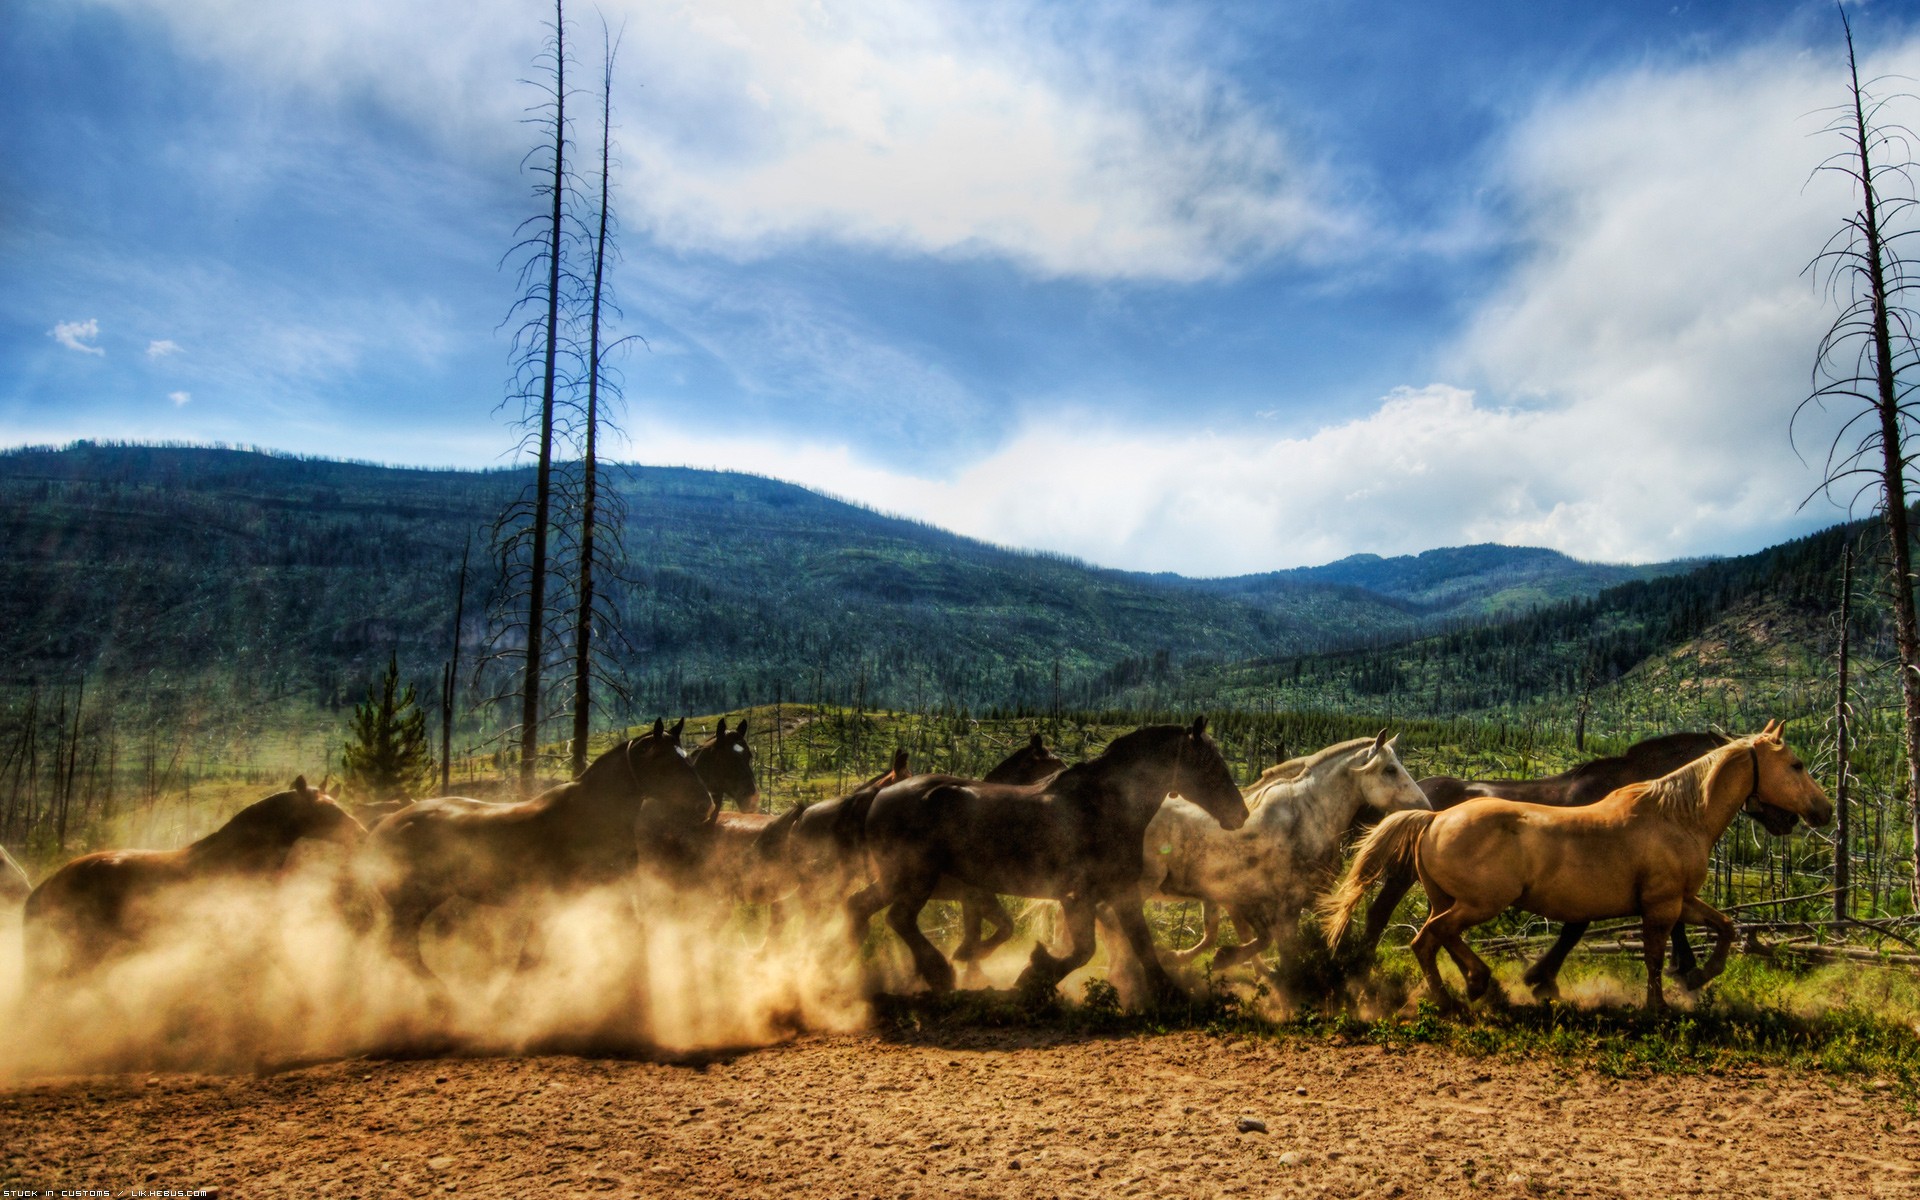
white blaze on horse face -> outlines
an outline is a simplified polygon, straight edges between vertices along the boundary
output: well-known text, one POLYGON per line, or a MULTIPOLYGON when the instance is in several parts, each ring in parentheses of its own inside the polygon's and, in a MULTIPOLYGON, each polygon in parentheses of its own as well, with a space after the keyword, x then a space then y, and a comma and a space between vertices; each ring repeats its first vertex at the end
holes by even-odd
POLYGON ((743 754, 747 753, 747 747, 743 744, 736 743, 731 748, 733 753, 738 754, 743 754))

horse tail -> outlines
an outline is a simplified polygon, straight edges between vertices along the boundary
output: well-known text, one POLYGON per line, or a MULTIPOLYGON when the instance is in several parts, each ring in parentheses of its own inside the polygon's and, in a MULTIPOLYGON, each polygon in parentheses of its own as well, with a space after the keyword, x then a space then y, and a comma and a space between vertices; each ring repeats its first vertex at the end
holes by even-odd
POLYGON ((1405 810, 1388 815, 1362 841, 1352 864, 1337 884, 1318 904, 1328 945, 1337 948, 1349 924, 1353 913, 1361 904, 1368 889, 1391 870, 1412 868, 1419 842, 1437 814, 1430 810, 1405 810))

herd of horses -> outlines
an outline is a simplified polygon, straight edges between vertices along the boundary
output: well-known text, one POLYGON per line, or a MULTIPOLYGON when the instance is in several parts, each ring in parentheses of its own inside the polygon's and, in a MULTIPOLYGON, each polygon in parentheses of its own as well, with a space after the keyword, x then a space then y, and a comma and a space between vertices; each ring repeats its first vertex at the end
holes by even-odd
MULTIPOLYGON (((1523 976, 1538 998, 1550 999, 1567 953, 1593 920, 1639 916, 1644 934, 1648 1007, 1663 1006, 1662 969, 1669 939, 1683 983, 1696 990, 1721 970, 1734 933, 1729 919, 1700 900, 1712 845, 1741 811, 1776 835, 1831 819, 1832 804, 1773 724, 1752 737, 1679 732, 1543 780, 1413 779, 1385 731, 1268 767, 1248 788, 1238 787, 1202 716, 1189 724, 1149 725, 1114 738, 1098 756, 1069 765, 1035 736, 982 779, 912 772, 904 750, 883 773, 840 798, 763 814, 745 720, 686 750, 683 721, 618 743, 575 779, 518 804, 442 796, 383 813, 370 829, 305 779, 244 809, 219 830, 181 849, 100 851, 66 863, 25 894, 22 926, 30 981, 94 972, 160 938, 187 891, 233 878, 274 880, 303 840, 340 843, 351 884, 393 956, 432 988, 440 985, 420 952, 423 922, 451 900, 503 906, 650 878, 727 913, 738 900, 767 905, 775 923, 844 918, 854 954, 881 912, 928 989, 954 988, 954 962, 921 930, 921 911, 935 898, 960 902, 960 939, 951 956, 972 971, 1015 931, 1002 896, 1057 902, 1061 916, 1059 945, 1036 944, 1015 987, 1045 997, 1095 953, 1097 927, 1106 930, 1111 974, 1126 970, 1153 1003, 1184 995, 1155 944, 1144 907, 1154 897, 1202 901, 1205 936, 1171 956, 1186 961, 1212 948, 1216 973, 1295 945, 1303 915, 1318 908, 1330 944, 1339 942, 1377 884, 1358 943, 1370 958, 1398 902, 1417 879, 1430 912, 1411 945, 1434 1001, 1458 1007, 1437 970, 1441 950, 1456 964, 1470 1002, 1500 991, 1462 934, 1513 906, 1566 925, 1559 942, 1523 976), (1718 939, 1704 967, 1689 952, 1682 925, 1706 926, 1718 939), (1241 941, 1220 946, 1221 918, 1230 917, 1241 941), (1356 833, 1360 843, 1343 875, 1342 860, 1356 833)), ((25 892, 25 879, 13 865, 6 887, 25 892)))

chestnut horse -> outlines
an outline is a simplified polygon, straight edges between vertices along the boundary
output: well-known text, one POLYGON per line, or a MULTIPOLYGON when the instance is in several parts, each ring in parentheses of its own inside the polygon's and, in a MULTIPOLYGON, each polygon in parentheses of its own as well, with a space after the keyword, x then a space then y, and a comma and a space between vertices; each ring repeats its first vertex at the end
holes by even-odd
POLYGON ((391 908, 390 949, 422 978, 433 978, 420 955, 420 929, 431 912, 455 897, 488 904, 510 903, 526 893, 559 893, 616 883, 630 877, 643 861, 681 867, 714 818, 715 806, 680 746, 681 722, 668 730, 657 720, 651 733, 618 744, 594 760, 578 779, 520 803, 496 803, 456 797, 419 801, 379 822, 367 840, 374 884, 391 908))
POLYGON ((1469 1001, 1497 988, 1488 967, 1460 936, 1512 905, 1552 920, 1572 922, 1640 915, 1648 975, 1646 1006, 1664 1007, 1661 973, 1669 933, 1679 920, 1711 927, 1718 939, 1707 965, 1691 972, 1686 984, 1696 989, 1720 973, 1731 945, 1734 925, 1696 895, 1707 878, 1711 848, 1741 809, 1756 799, 1821 827, 1833 817, 1830 800, 1770 722, 1762 733, 1732 742, 1656 780, 1628 785, 1585 807, 1555 808, 1494 798, 1474 798, 1443 812, 1406 812, 1387 817, 1362 843, 1353 865, 1324 902, 1329 943, 1337 944, 1368 886, 1396 864, 1412 863, 1428 896, 1431 914, 1412 944, 1433 999, 1447 1009, 1457 1005, 1438 974, 1437 953, 1444 948, 1464 975, 1469 1001))
POLYGON ((721 717, 713 736, 689 752, 688 759, 716 804, 722 805, 729 799, 733 800, 742 814, 758 814, 761 809, 762 799, 753 767, 753 754, 747 742, 747 719, 743 717, 735 728, 729 732, 726 719, 721 717))
POLYGON ((145 933, 186 890, 224 880, 269 879, 283 871, 296 844, 304 838, 331 841, 349 848, 359 846, 367 831, 330 797, 309 787, 303 775, 294 780, 290 790, 273 794, 243 809, 219 829, 185 847, 173 850, 117 850, 92 853, 68 862, 34 888, 26 901, 23 927, 31 976, 42 979, 77 973, 139 946, 145 933))
POLYGON ((1199 805, 1226 829, 1239 828, 1248 810, 1216 745, 1206 736, 1204 716, 1187 726, 1151 725, 1116 738, 1098 757, 1030 785, 992 784, 939 775, 914 777, 883 789, 873 798, 864 823, 864 842, 876 881, 847 901, 851 929, 861 937, 872 915, 887 908, 889 924, 910 950, 921 978, 936 991, 952 990, 954 969, 918 927, 919 913, 946 879, 991 893, 1059 900, 1063 907, 1071 948, 1062 958, 1037 945, 1016 986, 1029 994, 1050 995, 1064 977, 1091 959, 1097 907, 1110 906, 1128 944, 1143 965, 1156 998, 1167 999, 1181 994, 1155 955, 1139 888, 1141 848, 1146 827, 1168 794, 1178 793, 1199 805))
MULTIPOLYGON (((1591 805, 1620 787, 1660 777, 1729 742, 1721 733, 1681 731, 1635 742, 1619 755, 1595 758, 1556 775, 1536 780, 1464 780, 1449 776, 1425 777, 1418 782, 1435 810, 1445 810, 1474 797, 1491 797, 1561 807, 1591 805)), ((1551 948, 1523 976, 1540 1000, 1557 996, 1557 976, 1566 958, 1587 932, 1588 922, 1566 924, 1551 948)), ((1402 897, 1415 882, 1411 867, 1390 875, 1369 907, 1361 947, 1371 956, 1402 897)), ((1759 804, 1746 810, 1774 836, 1786 836, 1797 823, 1795 816, 1759 804)), ((1682 926, 1676 926, 1671 938, 1674 972, 1683 977, 1698 965, 1682 926)))

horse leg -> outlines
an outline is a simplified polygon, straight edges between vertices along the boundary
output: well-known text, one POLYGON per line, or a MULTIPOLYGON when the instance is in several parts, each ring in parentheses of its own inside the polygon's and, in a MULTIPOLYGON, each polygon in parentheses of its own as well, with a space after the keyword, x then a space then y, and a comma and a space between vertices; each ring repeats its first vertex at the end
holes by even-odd
POLYGON ((1413 869, 1403 867, 1391 871, 1383 877, 1379 892, 1368 907, 1365 927, 1361 941, 1361 948, 1365 957, 1372 958, 1377 952, 1377 946, 1399 903, 1415 882, 1413 869))
POLYGON ((1039 944, 1035 944, 1029 963, 1016 982, 1016 989, 1024 995, 1035 998, 1050 998, 1060 981, 1091 959, 1095 946, 1096 905, 1089 896, 1076 895, 1061 901, 1069 942, 1065 957, 1055 957, 1039 944))
POLYGON ((924 895, 919 892, 895 899, 888 910, 887 923, 907 946, 914 960, 917 972, 933 993, 942 994, 953 991, 955 981, 952 966, 919 928, 918 919, 933 888, 927 888, 924 895))
POLYGON ((1138 960, 1151 998, 1158 1003, 1182 1003, 1189 998, 1161 964, 1144 912, 1144 904, 1137 887, 1125 887, 1116 890, 1106 898, 1128 947, 1138 960))
POLYGON ((864 944, 871 918, 888 904, 885 895, 878 883, 870 883, 849 897, 845 903, 849 932, 856 954, 864 944))
POLYGON ((1444 935, 1450 955, 1462 969, 1465 980, 1467 1001, 1471 1003, 1491 994, 1494 1003, 1504 1005, 1506 1001, 1505 995, 1493 978, 1491 967, 1472 950, 1462 935, 1464 931, 1489 919, 1499 911, 1462 914, 1456 902, 1454 922, 1444 935))
POLYGON ((974 888, 967 888, 962 893, 960 923, 962 936, 952 953, 953 960, 971 965, 981 954, 981 937, 980 928, 986 918, 974 888))
POLYGON ((1445 943, 1438 930, 1446 915, 1446 910, 1436 908, 1414 937, 1411 946, 1433 1001, 1444 1012, 1457 1011, 1459 1004, 1447 989, 1439 973, 1437 958, 1439 951, 1445 943))
MULTIPOLYGON (((1203 936, 1195 945, 1185 950, 1173 951, 1175 959, 1184 963, 1192 960, 1208 949, 1218 944, 1218 934, 1222 907, 1209 900, 1203 900, 1203 936)), ((1220 955, 1228 954, 1229 950, 1221 950, 1220 955)), ((1219 966, 1219 958, 1217 954, 1215 966, 1219 966)), ((1236 917, 1236 929, 1240 926, 1236 917)))
POLYGON ((1522 974, 1522 982, 1530 986, 1537 1001, 1547 1002, 1559 999, 1557 977, 1567 957, 1589 929, 1590 922, 1581 921, 1564 923, 1556 943, 1522 974))
POLYGON ((1257 907, 1235 906, 1227 911, 1242 939, 1237 945, 1224 948, 1217 953, 1214 960, 1215 971, 1225 971, 1248 959, 1256 959, 1272 942, 1271 927, 1265 915, 1257 912, 1257 907))
MULTIPOLYGON (((1681 922, 1708 926, 1716 936, 1715 946, 1704 968, 1694 965, 1683 973, 1683 981, 1688 990, 1696 991, 1721 973, 1734 938, 1734 927, 1730 919, 1694 895, 1683 902, 1681 922)), ((1677 939, 1682 925, 1676 924, 1675 935, 1677 939)), ((1679 966, 1677 948, 1680 943, 1676 941, 1676 967, 1679 966)))
POLYGON ((981 906, 980 916, 995 928, 978 944, 977 955, 983 958, 1008 941, 1015 932, 1016 922, 999 897, 983 890, 979 894, 981 906))
MULTIPOLYGON (((1671 962, 1667 972, 1672 976, 1684 980, 1697 973, 1699 969, 1697 959, 1686 936, 1685 926, 1689 923, 1683 912, 1683 916, 1674 926, 1670 936, 1671 962)), ((1688 985, 1689 990, 1695 990, 1693 985, 1688 985)))
POLYGON ((1645 1007, 1650 1011, 1663 1010, 1666 1005, 1662 988, 1662 970, 1669 937, 1679 914, 1675 910, 1680 906, 1663 904, 1657 907, 1646 907, 1642 913, 1643 954, 1648 975, 1645 1007))

